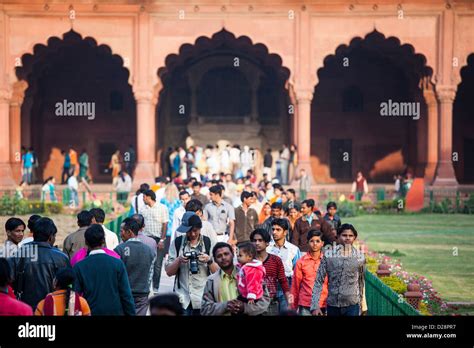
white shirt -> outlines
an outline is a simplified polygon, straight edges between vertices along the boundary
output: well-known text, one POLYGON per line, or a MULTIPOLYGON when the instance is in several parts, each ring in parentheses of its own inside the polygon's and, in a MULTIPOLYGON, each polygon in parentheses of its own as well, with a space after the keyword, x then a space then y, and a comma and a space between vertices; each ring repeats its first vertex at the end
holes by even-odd
POLYGON ((34 241, 34 238, 32 237, 27 237, 23 239, 18 245, 18 247, 24 246, 23 245, 34 241))
POLYGON ((176 232, 177 228, 181 225, 181 222, 182 218, 186 211, 184 207, 181 205, 177 208, 176 208, 173 214, 173 218, 171 236, 171 240, 174 240, 176 237, 176 232))
POLYGON ((167 224, 169 220, 169 215, 168 208, 163 204, 156 201, 153 207, 147 206, 140 212, 144 217, 145 223, 144 234, 151 237, 160 238, 162 233, 163 224, 167 224))
POLYGON ((73 189, 77 191, 78 189, 78 182, 75 176, 70 176, 67 182, 69 188, 73 189))
POLYGON ((118 238, 116 234, 107 228, 103 225, 102 225, 105 235, 106 247, 111 250, 114 250, 119 244, 118 238))
POLYGON ((145 207, 146 206, 143 200, 143 193, 140 193, 138 196, 134 195, 131 200, 131 205, 136 213, 137 213, 141 214, 145 207), (135 204, 138 203, 137 205, 135 204), (138 208, 137 206, 138 204, 138 208))
POLYGON ((165 186, 164 186, 160 188, 155 192, 156 196, 156 201, 159 202, 160 202, 163 197, 164 197, 165 191, 165 186))
POLYGON ((267 252, 280 257, 283 263, 285 271, 285 277, 293 277, 293 269, 295 265, 297 260, 301 257, 301 252, 297 246, 285 240, 284 245, 280 248, 276 246, 274 241, 272 239, 267 248, 267 252))

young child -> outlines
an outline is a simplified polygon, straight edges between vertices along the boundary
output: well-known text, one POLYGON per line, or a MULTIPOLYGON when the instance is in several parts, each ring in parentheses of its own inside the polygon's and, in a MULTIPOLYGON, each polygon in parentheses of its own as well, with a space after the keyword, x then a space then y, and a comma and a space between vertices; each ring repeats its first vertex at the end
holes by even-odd
POLYGON ((335 202, 332 201, 327 204, 327 212, 324 217, 324 221, 325 219, 331 226, 333 230, 337 231, 341 225, 341 220, 339 216, 337 214, 337 206, 335 202))
POLYGON ((256 249, 253 243, 247 242, 239 246, 238 255, 238 260, 239 264, 237 265, 238 271, 237 279, 238 283, 238 288, 240 295, 239 300, 252 304, 263 296, 263 281, 265 274, 265 269, 261 261, 256 260, 256 249))
MULTIPOLYGON (((323 235, 321 231, 317 230, 310 230, 307 235, 309 250, 304 256, 297 261, 294 270, 291 292, 294 298, 293 310, 298 310, 299 315, 308 316, 312 315, 310 311, 313 287, 316 279, 317 272, 323 257, 322 248, 324 244, 322 239, 323 235)), ((324 314, 326 308, 327 292, 327 278, 326 276, 319 301, 319 306, 324 314)))

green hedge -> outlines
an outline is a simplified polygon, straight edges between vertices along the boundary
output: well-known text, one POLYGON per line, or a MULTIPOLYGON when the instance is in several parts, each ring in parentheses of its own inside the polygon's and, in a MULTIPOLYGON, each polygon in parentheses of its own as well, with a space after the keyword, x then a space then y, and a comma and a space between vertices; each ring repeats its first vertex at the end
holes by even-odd
POLYGON ((16 197, 12 197, 6 194, 0 198, 0 215, 3 216, 21 215, 30 214, 58 214, 62 213, 63 207, 62 203, 56 202, 31 201, 23 199, 19 199, 16 197))
MULTIPOLYGON (((374 203, 370 201, 350 201, 346 200, 341 202, 337 202, 338 211, 338 215, 343 218, 346 217, 352 217, 363 214, 378 214, 399 213, 400 211, 404 211, 405 201, 401 199, 397 199, 393 200, 384 200, 374 203), (400 205, 400 200, 402 201, 400 205)), ((329 199, 323 203, 323 207, 325 207, 329 201, 329 199)))
POLYGON ((458 191, 456 198, 452 199, 446 198, 439 202, 435 202, 431 198, 429 206, 422 209, 422 212, 427 213, 452 214, 457 214, 455 213, 464 214, 474 214, 474 194, 470 194, 469 199, 462 201, 458 191))

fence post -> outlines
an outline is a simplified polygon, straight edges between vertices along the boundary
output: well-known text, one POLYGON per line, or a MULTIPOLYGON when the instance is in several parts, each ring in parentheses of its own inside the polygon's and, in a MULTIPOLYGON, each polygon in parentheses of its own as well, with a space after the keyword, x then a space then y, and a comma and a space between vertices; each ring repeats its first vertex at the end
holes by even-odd
POLYGON ((432 213, 434 209, 434 195, 433 190, 430 190, 429 193, 430 200, 429 204, 430 208, 430 212, 432 213))

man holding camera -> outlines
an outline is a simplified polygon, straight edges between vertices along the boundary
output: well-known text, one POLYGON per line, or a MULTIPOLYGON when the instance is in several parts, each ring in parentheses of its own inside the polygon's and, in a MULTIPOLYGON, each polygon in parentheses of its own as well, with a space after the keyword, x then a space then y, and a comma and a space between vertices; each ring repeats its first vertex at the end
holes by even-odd
POLYGON ((202 222, 198 215, 193 212, 186 212, 183 216, 181 224, 176 231, 186 234, 176 238, 170 246, 169 251, 169 258, 165 269, 168 276, 176 276, 175 281, 174 290, 179 296, 186 315, 200 315, 201 302, 208 275, 218 270, 218 265, 212 260, 211 255, 213 246, 210 239, 206 236, 201 235, 202 222))

